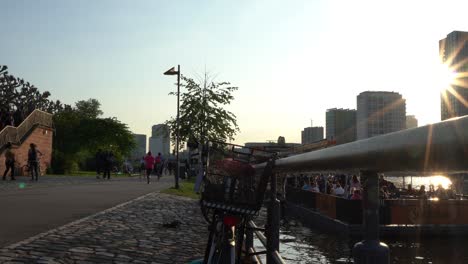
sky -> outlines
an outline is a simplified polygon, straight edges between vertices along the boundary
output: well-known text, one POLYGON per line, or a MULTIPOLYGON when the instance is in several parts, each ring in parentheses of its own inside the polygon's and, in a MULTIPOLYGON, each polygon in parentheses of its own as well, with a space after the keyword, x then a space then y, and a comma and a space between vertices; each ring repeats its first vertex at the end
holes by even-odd
POLYGON ((104 0, 56 1, 48 0, 0 0, 2 33, 0 40, 0 65, 8 65, 10 73, 28 81, 43 91, 50 91, 53 99, 69 104, 92 98, 99 100, 105 117, 115 117, 127 124, 132 132, 150 136, 152 125, 162 123, 176 115, 176 97, 167 94, 176 90, 176 77, 162 75, 166 70, 179 64, 183 75, 196 78, 206 71, 217 81, 228 81, 240 89, 234 93, 235 99, 227 108, 236 115, 240 130, 233 143, 274 140, 283 135, 287 142, 300 142, 301 130, 309 126, 325 126, 325 111, 330 108, 356 108, 356 96, 363 91, 393 91, 401 93, 406 100, 406 113, 415 115, 421 126, 440 121, 440 91, 446 87, 448 81, 438 56, 438 41, 454 30, 468 31, 466 16, 468 0, 424 1, 300 0, 283 1, 265 0, 212 1, 104 0))

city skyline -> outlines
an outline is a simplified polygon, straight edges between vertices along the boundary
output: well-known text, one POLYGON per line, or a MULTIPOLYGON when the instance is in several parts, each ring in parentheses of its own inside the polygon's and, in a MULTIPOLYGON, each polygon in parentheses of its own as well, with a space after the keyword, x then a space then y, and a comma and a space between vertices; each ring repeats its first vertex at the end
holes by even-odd
POLYGON ((300 132, 313 118, 315 126, 325 126, 325 110, 332 108, 356 108, 355 98, 361 92, 370 90, 399 92, 407 101, 407 115, 416 115, 421 125, 440 121, 440 91, 447 85, 439 58, 438 41, 454 30, 467 31, 464 13, 468 4, 463 1, 448 1, 442 5, 423 1, 382 3, 370 1, 358 1, 351 3, 344 1, 297 1, 296 5, 272 1, 206 2, 195 3, 188 1, 173 3, 146 1, 134 3, 128 1, 70 2, 44 1, 7 1, 2 6, 5 15, 3 19, 6 38, 0 44, 0 57, 11 73, 23 77, 43 91, 50 91, 53 98, 72 105, 77 101, 95 97, 101 102, 104 116, 114 116, 128 125, 133 133, 149 135, 151 125, 162 123, 176 113, 176 98, 167 94, 175 90, 174 79, 161 74, 169 68, 180 64, 182 74, 196 78, 206 69, 219 81, 229 81, 240 89, 234 93, 235 99, 229 110, 236 114, 241 131, 236 137, 235 143, 262 141, 284 136, 288 142, 300 142, 300 132))

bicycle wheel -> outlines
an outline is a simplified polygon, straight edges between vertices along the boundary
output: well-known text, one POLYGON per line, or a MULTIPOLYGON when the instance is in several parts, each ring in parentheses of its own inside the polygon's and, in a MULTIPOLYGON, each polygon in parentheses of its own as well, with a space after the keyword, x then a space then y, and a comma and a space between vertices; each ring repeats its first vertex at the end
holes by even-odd
POLYGON ((235 243, 231 245, 229 237, 233 235, 221 221, 216 224, 216 229, 214 234, 212 240, 209 252, 208 259, 207 263, 212 264, 234 264, 236 260, 236 248, 235 243))

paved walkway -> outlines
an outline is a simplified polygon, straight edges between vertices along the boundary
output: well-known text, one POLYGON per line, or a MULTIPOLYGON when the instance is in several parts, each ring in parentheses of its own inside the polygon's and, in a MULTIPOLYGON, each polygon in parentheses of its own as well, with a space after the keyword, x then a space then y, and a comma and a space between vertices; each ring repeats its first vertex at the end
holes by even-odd
MULTIPOLYGON (((173 183, 172 177, 163 177, 160 182, 153 182, 149 185, 135 177, 114 178, 109 181, 105 180, 98 180, 92 177, 45 177, 38 182, 25 182, 31 187, 20 188, 9 182, 0 181, 0 202, 1 206, 0 229, 0 248, 46 231, 99 212, 149 193, 170 187, 173 183), (4 185, 12 185, 7 187, 4 185)), ((18 184, 22 183, 19 178, 18 184)))
MULTIPOLYGON (((106 180, 102 179, 97 179, 93 176, 68 176, 64 175, 48 176, 41 176, 38 181, 31 181, 29 177, 21 176, 17 176, 15 181, 11 181, 9 175, 8 175, 6 180, 0 180, 0 193, 7 191, 21 190, 25 190, 58 186, 74 185, 81 184, 99 184, 107 182, 106 180)), ((116 177, 112 175, 111 181, 127 181, 130 179, 135 179, 139 178, 138 176, 128 177, 124 176, 120 176, 116 177)), ((168 178, 173 176, 167 176, 168 178)))
POLYGON ((197 201, 191 199, 158 193, 151 193, 135 200, 131 201, 89 217, 76 221, 57 229, 39 235, 0 250, 0 263, 158 263, 187 263, 191 260, 202 257, 207 237, 207 226, 201 215, 197 201), (177 220, 181 222, 178 228, 163 227, 163 223, 172 221, 177 220))

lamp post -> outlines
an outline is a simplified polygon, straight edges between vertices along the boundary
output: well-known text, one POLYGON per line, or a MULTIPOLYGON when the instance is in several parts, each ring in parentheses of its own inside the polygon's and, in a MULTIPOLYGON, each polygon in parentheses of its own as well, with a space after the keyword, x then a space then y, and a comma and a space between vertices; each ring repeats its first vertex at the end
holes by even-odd
POLYGON ((165 72, 164 71, 164 75, 177 75, 177 109, 176 130, 176 159, 177 167, 176 165, 175 184, 175 188, 178 189, 179 187, 179 172, 180 168, 179 157, 179 136, 180 138, 179 129, 179 107, 180 87, 180 65, 178 65, 177 72, 173 67, 165 72))

